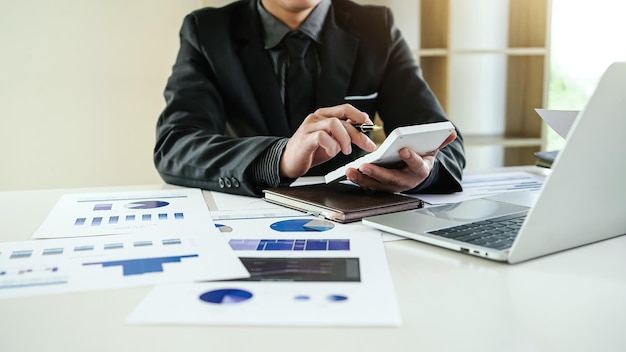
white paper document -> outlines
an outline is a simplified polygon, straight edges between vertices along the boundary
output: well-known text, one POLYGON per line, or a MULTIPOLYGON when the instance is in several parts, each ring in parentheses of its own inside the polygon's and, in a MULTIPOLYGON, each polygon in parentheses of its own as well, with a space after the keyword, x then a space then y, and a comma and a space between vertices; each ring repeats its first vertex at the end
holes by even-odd
MULTIPOLYGON (((249 220, 265 218, 296 217, 310 216, 310 214, 271 203, 259 198, 235 195, 218 192, 211 192, 214 201, 216 206, 219 210, 211 212, 212 219, 216 222, 216 226, 222 231, 227 231, 219 223, 225 220, 249 220)), ((323 183, 323 177, 301 177, 295 183, 291 185, 292 187, 310 184, 316 184, 323 183)), ((385 232, 377 231, 384 242, 401 240, 405 240, 406 238, 385 232)), ((359 223, 349 224, 354 231, 372 231, 371 227, 364 226, 359 223)), ((341 181, 347 184, 348 181, 341 181)))
POLYGON ((290 326, 397 326, 401 324, 401 318, 380 235, 375 231, 359 231, 351 226, 339 224, 313 217, 304 216, 297 218, 258 219, 254 221, 234 220, 220 222, 218 226, 224 230, 222 234, 251 274, 250 279, 229 281, 156 286, 128 317, 127 322, 133 324, 257 325, 290 326))
POLYGON ((202 280, 218 280, 249 277, 248 273, 229 246, 220 235, 214 232, 213 236, 186 236, 174 233, 168 235, 158 234, 116 235, 0 243, 0 298, 9 298, 61 293, 130 287, 169 283, 184 283, 202 280))
POLYGON ((45 220, 34 234, 32 238, 50 238, 73 237, 101 235, 146 233, 155 234, 205 234, 213 230, 210 213, 203 198, 201 189, 168 189, 166 190, 80 194, 70 194, 62 196, 45 220))
POLYGON ((211 211, 212 219, 216 221, 220 220, 237 219, 251 219, 296 216, 301 216, 302 212, 291 209, 267 202, 261 198, 236 195, 212 191, 211 194, 216 206, 218 210, 211 211))
POLYGON ((534 109, 539 115, 558 135, 565 140, 575 120, 579 113, 579 110, 562 110, 540 109, 534 109))
POLYGON ((463 191, 450 194, 417 194, 415 196, 432 205, 454 203, 472 199, 480 198, 507 192, 528 191, 536 191, 540 190, 546 177, 526 172, 503 172, 501 173, 495 173, 471 175, 464 175, 462 182, 463 191))

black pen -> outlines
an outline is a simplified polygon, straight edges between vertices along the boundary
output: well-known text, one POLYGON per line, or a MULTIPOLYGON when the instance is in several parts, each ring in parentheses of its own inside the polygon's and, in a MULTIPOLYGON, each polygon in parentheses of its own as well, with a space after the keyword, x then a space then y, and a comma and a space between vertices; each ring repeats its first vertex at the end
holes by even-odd
POLYGON ((383 127, 378 125, 358 124, 353 124, 352 126, 356 128, 362 132, 377 131, 379 131, 383 129, 383 127))

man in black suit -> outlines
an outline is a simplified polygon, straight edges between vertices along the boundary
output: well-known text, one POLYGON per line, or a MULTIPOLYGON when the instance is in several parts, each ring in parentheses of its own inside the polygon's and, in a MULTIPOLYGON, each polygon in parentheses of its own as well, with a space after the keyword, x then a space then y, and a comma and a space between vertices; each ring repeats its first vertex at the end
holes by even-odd
MULTIPOLYGON (((399 126, 446 121, 443 110, 423 79, 411 51, 394 24, 391 12, 385 7, 360 5, 347 0, 241 0, 220 8, 208 8, 195 11, 185 18, 180 34, 181 47, 165 90, 166 106, 158 121, 154 160, 161 177, 168 183, 238 194, 259 196, 264 188, 286 184, 303 175, 323 175, 375 148, 375 143, 351 125, 358 123, 371 124, 373 116, 378 112, 387 133, 399 126), (292 54, 290 39, 305 49, 299 54, 292 54), (298 86, 292 84, 295 75, 298 86)), ((399 154, 406 164, 401 168, 389 169, 370 164, 346 172, 347 178, 364 188, 396 192, 451 192, 461 190, 460 180, 465 163, 462 139, 455 131, 436 153, 421 156, 405 147, 399 154)))

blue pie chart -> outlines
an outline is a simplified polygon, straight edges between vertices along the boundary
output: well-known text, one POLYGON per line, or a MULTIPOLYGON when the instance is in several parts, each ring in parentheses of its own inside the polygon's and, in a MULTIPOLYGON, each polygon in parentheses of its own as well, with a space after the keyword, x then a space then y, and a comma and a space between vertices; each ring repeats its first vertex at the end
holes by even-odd
POLYGON ((162 207, 169 205, 169 203, 165 201, 155 200, 149 200, 145 201, 139 201, 131 203, 125 205, 126 208, 133 209, 150 209, 162 207))
POLYGON ((334 228, 334 225, 330 222, 322 220, 316 219, 292 219, 276 222, 270 225, 271 229, 281 232, 322 232, 330 230, 334 228))
POLYGON ((232 227, 231 227, 227 225, 221 224, 217 224, 216 222, 215 226, 219 231, 224 233, 231 232, 233 231, 232 227))
POLYGON ((344 295, 339 295, 335 294, 333 295, 329 295, 327 298, 328 301, 335 302, 345 301, 348 300, 348 297, 344 295))
POLYGON ((219 304, 235 304, 243 302, 249 300, 254 295, 250 292, 245 290, 237 289, 220 289, 218 290, 208 291, 199 296, 200 300, 208 303, 219 304))

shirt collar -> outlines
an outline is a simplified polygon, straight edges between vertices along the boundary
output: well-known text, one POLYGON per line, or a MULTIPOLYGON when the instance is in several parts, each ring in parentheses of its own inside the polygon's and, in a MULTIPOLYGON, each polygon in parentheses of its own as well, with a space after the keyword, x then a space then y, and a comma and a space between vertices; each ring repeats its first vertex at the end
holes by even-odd
MULTIPOLYGON (((262 5, 261 0, 257 0, 257 10, 260 16, 264 31, 264 39, 265 49, 271 49, 280 43, 285 35, 289 33, 290 29, 283 23, 267 11, 262 5)), ((297 30, 305 34, 317 43, 321 43, 321 32, 323 25, 331 4, 331 0, 322 0, 311 12, 297 30)))

